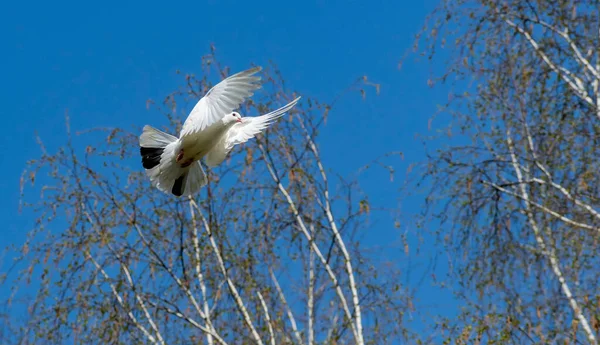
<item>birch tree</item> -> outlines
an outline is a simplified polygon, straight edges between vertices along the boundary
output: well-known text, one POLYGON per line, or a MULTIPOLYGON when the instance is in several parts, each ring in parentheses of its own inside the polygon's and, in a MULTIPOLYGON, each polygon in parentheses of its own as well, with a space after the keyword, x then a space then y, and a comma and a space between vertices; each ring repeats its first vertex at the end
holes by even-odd
MULTIPOLYGON (((40 138, 41 157, 31 161, 23 178, 25 206, 39 216, 35 228, 21 248, 14 273, 4 277, 4 284, 11 284, 14 292, 4 301, 14 317, 6 317, 0 332, 0 343, 153 344, 299 344, 380 344, 405 337, 401 319, 409 298, 398 284, 396 268, 379 265, 358 241, 370 227, 368 220, 377 213, 353 178, 338 178, 321 158, 318 137, 332 106, 304 96, 304 100, 264 135, 240 147, 219 168, 209 170, 209 183, 196 198, 176 199, 151 187, 140 165, 137 141, 142 123, 132 129, 114 128, 77 132, 67 126, 66 144, 55 152, 48 151, 40 138)), ((185 115, 177 108, 197 101, 212 85, 230 73, 211 53, 204 58, 202 76, 185 75, 185 85, 160 103, 148 102, 166 115, 166 132, 178 133, 185 115)), ((275 66, 263 71, 264 89, 243 105, 242 113, 253 115, 276 107, 296 97, 293 91, 287 89, 275 66)), ((369 87, 362 78, 351 89, 358 91, 369 87)))
POLYGON ((459 344, 598 344, 600 325, 600 202, 598 198, 600 177, 600 89, 600 8, 597 1, 444 1, 432 16, 419 42, 426 45, 423 51, 436 61, 447 59, 448 72, 433 82, 448 82, 453 89, 448 102, 432 123, 438 128, 448 120, 449 126, 441 131, 437 143, 429 142, 430 155, 418 185, 429 189, 427 218, 441 221, 440 237, 451 250, 456 292, 466 306, 457 320, 439 320, 438 331, 446 341, 459 344))

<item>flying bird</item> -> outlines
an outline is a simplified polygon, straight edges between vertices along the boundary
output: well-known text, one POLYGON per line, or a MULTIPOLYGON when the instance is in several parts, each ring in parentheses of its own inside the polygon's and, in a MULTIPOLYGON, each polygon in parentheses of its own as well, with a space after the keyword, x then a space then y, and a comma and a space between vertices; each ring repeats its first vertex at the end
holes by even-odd
POLYGON ((178 196, 196 194, 208 181, 200 161, 202 157, 207 166, 212 167, 219 165, 227 156, 234 146, 247 141, 263 131, 276 120, 296 105, 300 97, 272 112, 256 117, 242 117, 239 112, 234 111, 248 98, 252 96, 254 91, 261 88, 260 82, 261 78, 255 74, 261 71, 262 67, 255 67, 230 76, 213 87, 197 103, 184 123, 178 138, 147 125, 143 129, 139 141, 142 164, 152 184, 161 191, 178 196))

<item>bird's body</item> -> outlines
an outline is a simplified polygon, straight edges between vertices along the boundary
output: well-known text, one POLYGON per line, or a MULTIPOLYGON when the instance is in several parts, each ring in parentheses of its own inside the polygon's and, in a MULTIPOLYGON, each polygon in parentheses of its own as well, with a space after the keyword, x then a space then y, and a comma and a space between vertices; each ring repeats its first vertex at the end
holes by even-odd
POLYGON ((262 69, 256 67, 230 76, 212 88, 195 106, 185 122, 178 138, 158 130, 150 126, 145 126, 140 137, 140 150, 143 165, 153 185, 162 191, 178 196, 194 194, 208 182, 200 161, 203 157, 207 166, 215 166, 221 163, 235 145, 245 142, 264 130, 275 120, 283 115, 297 103, 298 98, 281 108, 267 114, 256 117, 241 117, 239 113, 233 111, 259 87, 260 78, 253 75, 262 69))
POLYGON ((179 141, 182 154, 180 159, 185 162, 190 160, 195 161, 199 160, 209 153, 235 123, 229 124, 225 124, 220 121, 207 126, 203 131, 182 137, 179 141))

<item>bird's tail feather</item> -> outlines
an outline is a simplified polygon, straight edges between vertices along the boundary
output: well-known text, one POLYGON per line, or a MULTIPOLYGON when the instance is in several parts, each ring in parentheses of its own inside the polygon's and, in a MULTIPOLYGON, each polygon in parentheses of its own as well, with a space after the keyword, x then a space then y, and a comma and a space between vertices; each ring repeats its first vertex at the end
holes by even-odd
POLYGON ((196 162, 187 167, 182 167, 176 161, 176 157, 180 149, 180 143, 178 138, 158 130, 150 126, 145 126, 139 140, 142 163, 153 185, 163 192, 172 194, 176 196, 187 195, 192 195, 199 191, 202 186, 206 185, 207 181, 206 175, 201 167, 200 162, 196 162))

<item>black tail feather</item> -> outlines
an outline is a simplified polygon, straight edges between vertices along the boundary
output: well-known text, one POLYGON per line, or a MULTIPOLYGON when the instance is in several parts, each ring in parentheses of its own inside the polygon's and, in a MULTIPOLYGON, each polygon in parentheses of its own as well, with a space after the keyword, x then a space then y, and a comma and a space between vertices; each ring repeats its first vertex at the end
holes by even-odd
POLYGON ((140 147, 140 153, 142 157, 142 164, 145 169, 151 169, 157 166, 160 162, 161 158, 164 148, 156 148, 140 147))
POLYGON ((177 178, 174 183, 171 191, 174 195, 179 197, 183 194, 184 190, 187 173, 186 173, 177 178))

